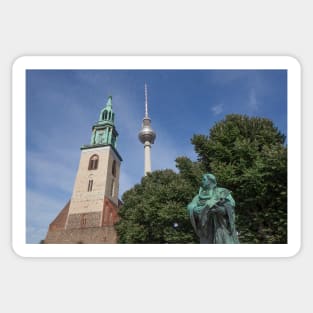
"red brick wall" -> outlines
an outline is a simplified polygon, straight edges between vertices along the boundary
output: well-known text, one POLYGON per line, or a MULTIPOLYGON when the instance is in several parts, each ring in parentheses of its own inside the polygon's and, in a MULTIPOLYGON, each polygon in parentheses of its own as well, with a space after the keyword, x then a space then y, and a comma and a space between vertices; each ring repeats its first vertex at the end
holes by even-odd
POLYGON ((78 214, 71 214, 68 219, 67 229, 65 229, 66 222, 69 211, 70 202, 69 201, 50 225, 45 241, 48 244, 63 244, 67 243, 71 244, 84 243, 88 244, 107 243, 117 243, 117 236, 114 225, 119 219, 118 212, 118 208, 109 198, 105 197, 103 204, 103 209, 102 220, 99 212, 78 214))
POLYGON ((106 196, 104 200, 103 211, 102 226, 110 225, 111 226, 118 222, 119 218, 118 214, 118 210, 117 206, 108 198, 106 196))
POLYGON ((117 237, 116 232, 113 226, 106 226, 104 227, 95 227, 80 229, 70 229, 62 230, 48 231, 44 244, 48 244, 80 244, 78 243, 87 244, 115 244, 117 241, 117 237))

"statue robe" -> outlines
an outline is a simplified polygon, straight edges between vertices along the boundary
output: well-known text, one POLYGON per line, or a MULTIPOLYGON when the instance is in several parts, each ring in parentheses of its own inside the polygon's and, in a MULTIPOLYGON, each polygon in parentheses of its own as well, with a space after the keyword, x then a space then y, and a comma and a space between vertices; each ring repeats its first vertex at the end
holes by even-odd
POLYGON ((239 243, 235 226, 235 216, 234 212, 235 202, 232 197, 230 191, 224 188, 215 187, 209 195, 204 194, 201 187, 198 195, 196 196, 188 206, 191 222, 194 229, 200 239, 200 243, 221 244, 235 244, 239 243))

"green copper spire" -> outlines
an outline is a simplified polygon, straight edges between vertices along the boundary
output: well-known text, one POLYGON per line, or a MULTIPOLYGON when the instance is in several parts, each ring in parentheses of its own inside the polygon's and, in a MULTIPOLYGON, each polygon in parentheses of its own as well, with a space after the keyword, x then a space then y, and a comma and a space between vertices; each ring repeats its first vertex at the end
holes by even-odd
POLYGON ((98 123, 106 123, 108 122, 114 124, 114 113, 112 109, 112 96, 109 96, 108 100, 105 107, 101 110, 99 117, 98 123))
POLYGON ((115 128, 114 119, 115 115, 112 108, 112 96, 109 96, 105 107, 101 110, 98 121, 92 128, 91 145, 110 145, 116 149, 116 141, 118 134, 115 128))
POLYGON ((109 96, 108 99, 106 106, 108 106, 112 107, 112 96, 109 96))

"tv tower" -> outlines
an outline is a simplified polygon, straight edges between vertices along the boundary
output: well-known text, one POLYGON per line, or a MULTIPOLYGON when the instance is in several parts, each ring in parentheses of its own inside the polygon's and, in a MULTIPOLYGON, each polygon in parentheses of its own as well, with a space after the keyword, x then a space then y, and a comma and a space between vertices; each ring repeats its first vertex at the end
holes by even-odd
POLYGON ((149 171, 150 173, 151 171, 151 144, 153 144, 156 137, 156 133, 153 130, 150 125, 151 124, 151 120, 148 115, 148 101, 147 90, 147 86, 145 83, 145 116, 142 123, 142 128, 138 135, 139 139, 144 145, 144 171, 145 177, 149 171))

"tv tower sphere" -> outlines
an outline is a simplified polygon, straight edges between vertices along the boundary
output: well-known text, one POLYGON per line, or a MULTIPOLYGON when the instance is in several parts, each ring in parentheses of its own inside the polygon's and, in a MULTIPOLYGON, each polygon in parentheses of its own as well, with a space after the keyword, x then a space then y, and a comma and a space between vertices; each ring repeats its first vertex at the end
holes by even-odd
POLYGON ((139 135, 138 135, 141 142, 141 143, 145 144, 147 142, 151 142, 149 143, 153 144, 156 137, 156 134, 150 125, 151 121, 152 120, 148 117, 146 117, 143 119, 143 123, 142 128, 139 133, 139 135))

